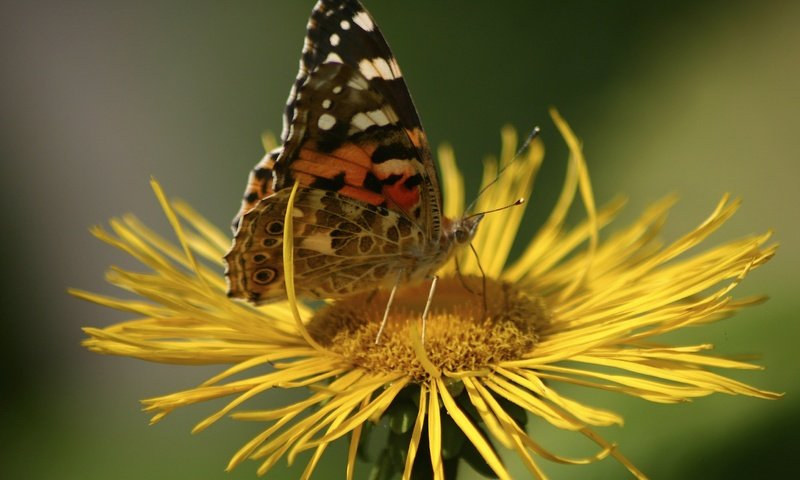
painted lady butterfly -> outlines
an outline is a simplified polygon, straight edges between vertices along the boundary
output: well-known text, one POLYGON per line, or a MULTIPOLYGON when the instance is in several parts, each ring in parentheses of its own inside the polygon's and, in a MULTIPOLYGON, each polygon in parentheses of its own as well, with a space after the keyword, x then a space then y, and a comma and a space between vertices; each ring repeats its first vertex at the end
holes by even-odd
POLYGON ((250 175, 241 210, 234 221, 235 240, 226 257, 229 295, 256 303, 275 300, 285 295, 282 261, 283 222, 292 185, 300 182, 294 205, 295 284, 298 294, 312 298, 332 298, 430 278, 450 257, 456 245, 470 242, 483 215, 453 220, 443 217, 439 181, 429 145, 397 63, 374 21, 357 0, 319 0, 311 14, 297 78, 290 92, 284 118, 283 145, 267 154, 250 175))

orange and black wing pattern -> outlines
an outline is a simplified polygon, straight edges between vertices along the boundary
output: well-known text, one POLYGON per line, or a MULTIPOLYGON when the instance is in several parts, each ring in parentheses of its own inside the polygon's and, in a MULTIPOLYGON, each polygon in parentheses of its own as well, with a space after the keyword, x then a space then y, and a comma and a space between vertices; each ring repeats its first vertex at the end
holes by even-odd
POLYGON ((316 220, 303 211, 303 221, 310 222, 297 242, 308 247, 296 250, 320 266, 307 272, 308 290, 316 296, 350 293, 374 286, 384 269, 407 273, 417 268, 403 252, 423 252, 438 244, 441 232, 441 194, 430 149, 398 64, 372 17, 356 0, 320 0, 311 12, 297 76, 286 104, 281 146, 267 154, 251 173, 241 210, 234 221, 235 243, 226 257, 230 295, 257 301, 274 298, 282 286, 282 267, 279 252, 263 245, 276 236, 267 227, 277 225, 277 205, 286 206, 283 192, 298 182, 303 189, 307 209, 318 209, 316 220), (342 291, 337 288, 313 289, 333 278, 346 261, 352 277, 342 291), (358 250, 343 248, 349 243, 385 242, 385 253, 376 254, 370 247, 359 255, 358 250), (354 213, 376 215, 379 221, 363 223, 351 217, 354 213), (314 205, 312 199, 328 201, 314 205))
POLYGON ((251 209, 262 199, 283 188, 291 187, 296 179, 303 186, 336 191, 346 196, 399 211, 425 230, 431 238, 439 238, 441 202, 437 176, 430 150, 417 113, 396 60, 376 24, 367 11, 355 0, 324 0, 317 3, 310 17, 298 74, 287 101, 281 147, 267 154, 251 173, 239 217, 251 209))

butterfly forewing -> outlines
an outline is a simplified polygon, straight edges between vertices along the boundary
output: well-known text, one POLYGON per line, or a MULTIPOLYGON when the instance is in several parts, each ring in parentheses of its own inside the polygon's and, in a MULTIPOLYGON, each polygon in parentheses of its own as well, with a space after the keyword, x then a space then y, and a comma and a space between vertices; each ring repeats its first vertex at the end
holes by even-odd
MULTIPOLYGON (((294 98, 308 76, 312 74, 316 68, 325 63, 337 63, 349 65, 359 69, 365 79, 371 82, 372 87, 383 95, 389 103, 396 107, 402 126, 409 129, 420 128, 420 121, 401 73, 396 60, 382 34, 370 14, 355 0, 334 1, 319 1, 312 12, 307 28, 307 36, 302 52, 299 71, 294 88, 290 94, 285 116, 285 128, 292 123, 294 98)), ((284 142, 289 139, 284 131, 284 142)))
MULTIPOLYGON (((370 191, 382 197, 389 207, 400 210, 420 225, 430 227, 429 236, 437 239, 439 232, 440 198, 436 173, 428 144, 406 85, 396 61, 375 22, 357 1, 320 1, 312 11, 296 81, 290 93, 284 117, 283 146, 277 155, 266 157, 251 174, 240 215, 273 191, 291 186, 296 177, 294 173, 323 173, 314 178, 300 174, 300 184, 320 183, 315 187, 334 189, 344 182, 347 186, 370 191), (330 154, 326 165, 335 167, 322 172, 307 172, 294 162, 305 151, 330 154), (371 162, 371 168, 357 172, 342 165, 342 161, 350 161, 363 166, 365 159, 371 162)), ((362 191, 364 201, 377 202, 379 197, 362 191)))

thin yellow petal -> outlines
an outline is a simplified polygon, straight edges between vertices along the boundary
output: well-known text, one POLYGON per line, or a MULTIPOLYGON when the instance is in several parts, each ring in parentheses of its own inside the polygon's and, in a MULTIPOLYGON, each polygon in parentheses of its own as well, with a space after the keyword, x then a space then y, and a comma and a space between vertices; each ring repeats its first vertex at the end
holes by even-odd
POLYGON ((514 403, 558 428, 566 430, 574 431, 584 427, 585 425, 571 417, 567 417, 539 398, 514 383, 498 377, 493 377, 485 382, 486 386, 508 400, 514 403))
POLYGON ((424 426, 427 413, 426 409, 428 404, 429 394, 423 385, 420 392, 418 413, 415 422, 408 448, 404 470, 402 476, 402 480, 410 480, 411 478, 414 461, 420 444, 422 431, 424 426))
POLYGON ((391 403, 397 395, 410 381, 404 378, 398 378, 392 383, 377 397, 365 407, 356 414, 351 417, 338 428, 333 430, 322 438, 322 441, 331 441, 349 432, 359 424, 363 424, 367 419, 373 416, 377 413, 378 417, 391 403))
POLYGON ((648 477, 634 466, 625 456, 620 453, 616 446, 607 442, 601 437, 588 428, 580 431, 586 436, 602 447, 608 449, 613 457, 616 459, 628 469, 630 473, 640 480, 647 480, 648 477))
POLYGON ((297 305, 298 301, 296 295, 294 285, 294 236, 293 221, 294 203, 299 185, 299 181, 295 181, 287 203, 286 211, 284 217, 283 262, 285 286, 292 314, 295 320, 297 331, 301 334, 308 344, 320 351, 325 351, 311 336, 305 326, 300 315, 297 305))
POLYGON ((441 171, 441 176, 443 199, 443 214, 449 218, 458 218, 464 214, 464 183, 463 176, 458 168, 456 164, 454 152, 450 145, 444 144, 438 148, 437 154, 438 161, 441 171))
POLYGON ((517 450, 531 472, 538 477, 543 477, 544 475, 534 461, 527 453, 523 447, 530 449, 538 455, 548 460, 555 462, 564 464, 579 465, 591 463, 606 457, 610 453, 610 449, 605 449, 587 458, 568 458, 556 455, 549 451, 543 448, 531 438, 527 434, 505 411, 502 407, 485 387, 478 382, 475 382, 476 389, 485 400, 496 416, 503 424, 508 433, 514 441, 514 449, 517 450))
POLYGON ((439 381, 431 381, 430 386, 428 408, 428 435, 429 449, 433 473, 435 478, 439 478, 443 480, 443 466, 441 452, 441 425, 439 401, 439 381))
MULTIPOLYGON (((502 141, 501 164, 505 169, 493 187, 497 193, 492 197, 493 205, 487 205, 488 209, 503 207, 511 204, 520 198, 525 199, 529 198, 532 191, 533 182, 543 159, 542 142, 538 139, 534 140, 524 158, 516 160, 517 137, 513 127, 504 127, 502 131, 502 141)), ((482 230, 486 232, 474 243, 482 256, 483 266, 487 275, 496 278, 501 274, 510 252, 524 214, 526 209, 517 206, 487 215, 483 221, 482 230)))
MULTIPOLYGON (((191 433, 196 433, 203 430, 246 401, 255 396, 284 382, 263 382, 262 384, 250 387, 248 390, 232 401, 231 401, 224 407, 195 426, 191 433)), ((310 383, 314 383, 319 382, 345 372, 344 368, 326 372, 311 378, 310 383)))
POLYGON ((215 247, 218 253, 224 254, 230 247, 230 238, 224 234, 215 226, 201 215, 187 203, 181 200, 173 200, 172 205, 176 213, 185 220, 195 229, 199 232, 202 238, 206 239, 211 246, 215 247))
POLYGON ((438 384, 438 390, 444 406, 451 418, 459 427, 465 435, 472 443, 494 473, 501 479, 512 479, 492 447, 464 413, 458 407, 455 401, 447 390, 442 380, 436 380, 432 384, 438 384))
MULTIPOLYGON (((458 258, 461 272, 465 274, 480 274, 480 270, 478 266, 478 261, 469 249, 462 249, 458 258)), ((480 191, 484 191, 494 179, 497 175, 498 167, 497 162, 491 157, 483 162, 483 169, 482 182, 480 191)), ((484 249, 485 238, 490 234, 487 221, 491 221, 490 217, 483 220, 472 241, 472 244, 479 253, 485 251, 492 251, 489 249, 484 249)), ((501 205, 495 202, 498 188, 492 188, 485 191, 485 193, 476 199, 477 203, 474 209, 478 211, 482 211, 492 209, 483 206, 487 204, 495 206, 501 205)))
MULTIPOLYGON (((214 284, 218 289, 223 289, 225 285, 224 279, 220 278, 218 272, 210 269, 199 263, 193 265, 183 250, 176 248, 168 241, 147 227, 133 215, 123 215, 121 224, 125 226, 127 232, 150 244, 167 257, 181 265, 190 269, 194 269, 209 282, 214 284)), ((205 258, 213 261, 218 264, 222 264, 222 258, 216 249, 206 248, 208 244, 199 237, 184 230, 183 234, 190 251, 198 253, 198 247, 205 250, 205 258)))
POLYGON ((522 443, 521 437, 527 437, 527 434, 520 429, 515 422, 505 411, 488 391, 480 382, 472 379, 465 379, 465 383, 466 387, 474 406, 476 397, 473 397, 473 394, 480 398, 481 402, 492 412, 492 415, 502 426, 503 435, 508 437, 510 444, 508 448, 513 448, 518 454, 528 469, 536 478, 543 479, 547 478, 543 471, 542 472, 532 457, 528 453, 522 443))
POLYGON ((484 399, 477 390, 476 383, 469 378, 464 378, 462 381, 472 404, 485 424, 488 432, 506 448, 512 448, 512 440, 510 435, 503 428, 486 403, 484 399))
MULTIPOLYGON (((330 443, 322 440, 318 445, 314 453, 308 463, 300 479, 306 480, 310 478, 316 466, 325 450, 330 443)), ((326 435, 329 434, 340 426, 347 418, 347 414, 341 414, 331 424, 326 435)), ((363 424, 361 424, 353 430, 353 436, 357 435, 354 430, 358 430, 359 434, 363 424)), ((351 462, 350 454, 348 454, 348 460, 347 471, 351 470, 350 460, 351 462)), ((351 445, 350 450, 353 450, 352 462, 355 463, 355 450, 351 445)), ((290 451, 289 458, 289 463, 293 463, 293 457, 290 451)), ((360 407, 364 407, 364 401, 360 407)))
POLYGON ((592 257, 597 249, 599 233, 595 202, 584 156, 579 142, 567 123, 563 119, 555 108, 550 108, 551 117, 561 133, 569 148, 572 161, 574 162, 578 178, 578 185, 586 212, 590 230, 589 247, 586 253, 586 266, 560 294, 560 298, 567 298, 582 285, 592 264, 592 257))
POLYGON ((623 424, 623 419, 618 415, 610 411, 592 408, 566 398, 547 386, 540 378, 537 372, 526 369, 497 368, 497 372, 517 384, 531 391, 542 398, 552 403, 564 412, 568 412, 580 422, 595 425, 602 425, 623 424))
POLYGON ((352 430, 354 423, 360 423, 376 410, 383 407, 395 397, 401 386, 396 389, 390 387, 369 404, 366 409, 349 418, 350 412, 355 409, 364 398, 369 398, 376 389, 387 383, 391 382, 391 378, 384 376, 379 383, 374 379, 365 380, 336 396, 318 410, 294 425, 291 430, 288 430, 254 453, 254 456, 263 456, 276 449, 280 449, 282 444, 286 442, 292 443, 288 461, 292 462, 296 454, 304 450, 315 447, 319 444, 338 438, 352 430), (312 436, 327 425, 338 422, 340 418, 344 420, 341 425, 334 429, 320 439, 311 440, 312 436), (352 417, 358 417, 360 421, 354 422, 352 417))
POLYGON ((154 178, 151 178, 151 185, 171 225, 175 232, 187 258, 192 266, 192 268, 207 290, 210 290, 210 287, 206 281, 205 277, 201 273, 199 265, 189 246, 183 233, 183 229, 177 217, 159 184, 154 178))
MULTIPOLYGON (((346 468, 346 480, 352 480, 354 473, 358 448, 364 425, 363 423, 353 429, 349 443, 346 468)), ((362 409, 369 403, 369 398, 365 397, 362 401, 360 408, 362 409)))
POLYGON ((417 326, 414 324, 409 327, 409 340, 411 343, 417 359, 431 378, 441 378, 441 371, 428 357, 423 344, 421 335, 417 326))

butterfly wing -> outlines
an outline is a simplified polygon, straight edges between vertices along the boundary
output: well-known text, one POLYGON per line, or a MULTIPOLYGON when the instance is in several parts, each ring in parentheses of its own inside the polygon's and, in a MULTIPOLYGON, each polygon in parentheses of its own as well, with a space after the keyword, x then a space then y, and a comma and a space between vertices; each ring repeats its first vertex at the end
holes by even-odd
MULTIPOLYGON (((319 298, 337 297, 364 290, 365 285, 374 288, 393 282, 397 277, 390 275, 392 265, 412 266, 413 260, 400 254, 408 245, 420 242, 423 234, 411 221, 394 211, 344 196, 336 192, 313 188, 300 187, 295 198, 293 214, 295 288, 300 295, 319 298)), ((284 297, 283 243, 284 218, 291 189, 281 189, 244 215, 233 247, 226 257, 228 265, 230 295, 258 303, 284 297)))
MULTIPOLYGON (((257 301, 272 298, 281 291, 281 256, 263 245, 275 239, 268 227, 285 208, 285 190, 297 181, 302 187, 332 195, 327 202, 350 205, 343 219, 325 214, 334 207, 317 204, 319 217, 305 219, 308 226, 295 233, 297 259, 306 256, 319 266, 296 272, 310 294, 334 296, 373 286, 384 268, 401 271, 415 268, 412 260, 400 253, 408 250, 423 252, 431 245, 438 245, 441 229, 441 199, 437 176, 430 149, 409 93, 395 59, 371 16, 354 0, 321 0, 312 11, 297 78, 290 94, 284 118, 283 145, 267 155, 252 173, 242 208, 236 222, 241 218, 232 250, 226 257, 231 295, 257 301), (335 243, 360 244, 367 237, 374 243, 384 237, 389 241, 381 255, 332 247, 335 243), (388 213, 380 225, 354 223, 350 215, 388 213), (354 275, 342 292, 335 280, 343 268, 354 275), (406 236, 394 235, 396 228, 402 228, 406 236), (402 238, 399 250, 391 247, 402 238), (347 220, 352 227, 342 228, 347 220)), ((304 193, 305 203, 312 203, 310 193, 304 193)), ((309 204, 304 207, 313 212, 314 205, 309 204)))
POLYGON ((259 200, 280 189, 291 186, 296 179, 303 185, 340 192, 344 195, 400 211, 424 230, 428 238, 438 239, 440 231, 441 201, 437 175, 428 143, 396 60, 371 16, 354 0, 334 1, 319 1, 311 14, 297 78, 290 93, 284 117, 283 146, 267 155, 251 173, 239 217, 255 206, 259 200))

